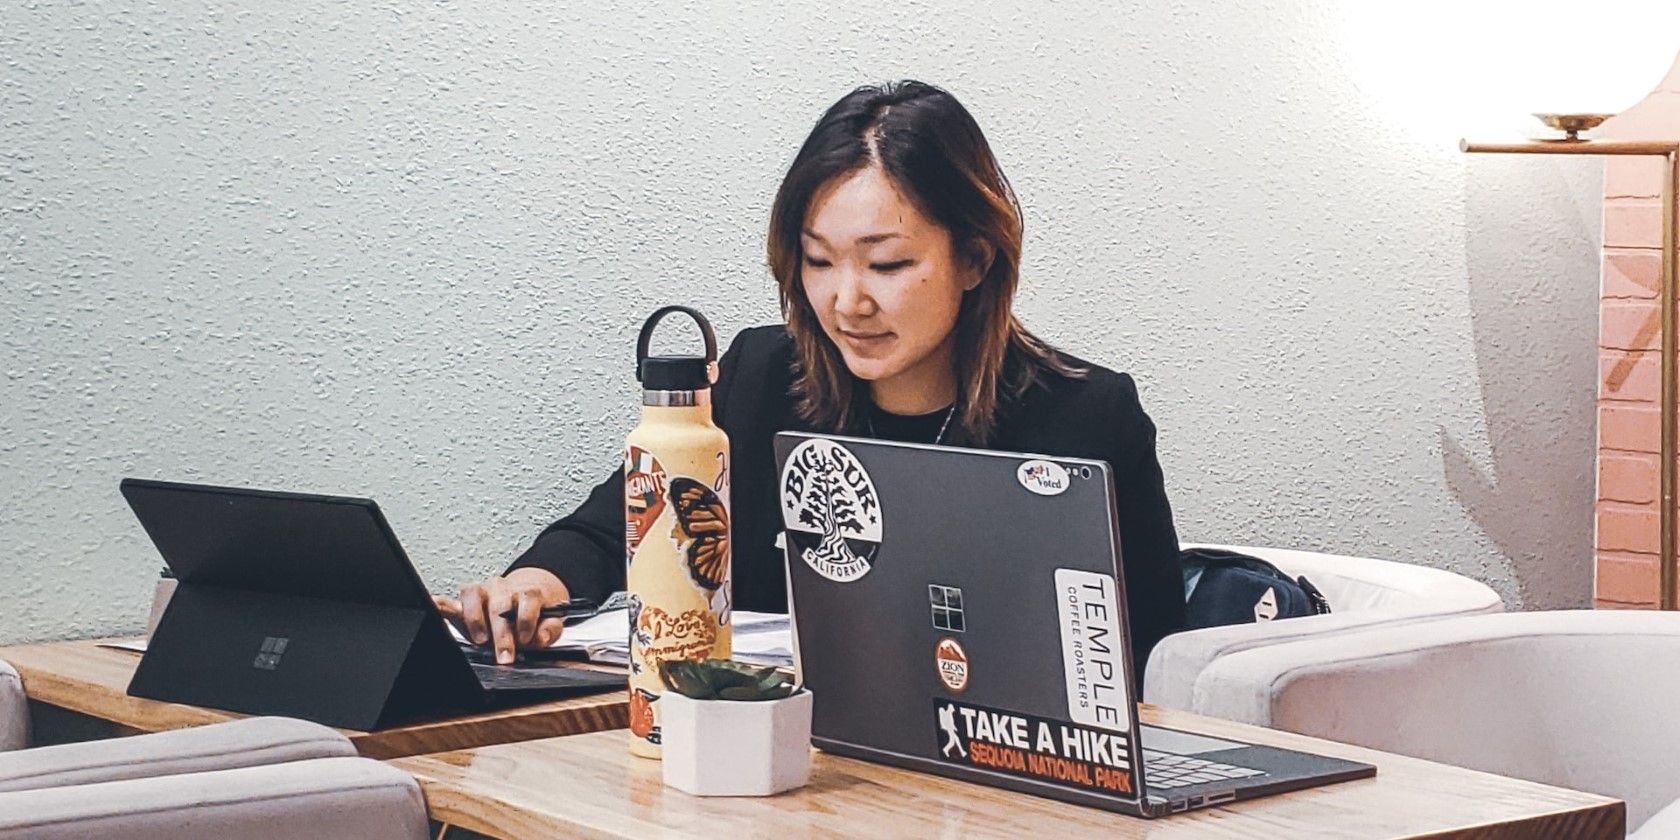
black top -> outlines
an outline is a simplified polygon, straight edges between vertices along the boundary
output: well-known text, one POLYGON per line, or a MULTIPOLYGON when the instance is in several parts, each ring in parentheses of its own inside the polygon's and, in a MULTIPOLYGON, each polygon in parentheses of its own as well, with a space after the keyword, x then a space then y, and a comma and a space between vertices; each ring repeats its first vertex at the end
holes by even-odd
POLYGON ((889 441, 927 444, 936 443, 949 443, 951 439, 950 423, 955 422, 951 405, 923 415, 896 415, 871 404, 867 407, 867 425, 864 431, 866 436, 889 441))
MULTIPOLYGON (((1049 375, 1016 401, 1001 407, 991 449, 1106 460, 1114 469, 1135 668, 1141 677, 1150 650, 1161 638, 1184 627, 1184 605, 1177 539, 1155 449, 1156 428, 1141 406, 1132 378, 1064 355, 1067 361, 1089 372, 1082 380, 1049 375)), ((786 612, 785 566, 775 540, 782 528, 771 439, 781 430, 813 431, 797 415, 791 391, 795 350, 784 326, 749 328, 738 336, 720 361, 720 378, 713 390, 713 418, 731 440, 733 604, 744 611, 786 612)), ((510 568, 539 567, 557 574, 573 596, 599 600, 625 585, 623 472, 622 467, 594 489, 575 512, 548 527, 510 568)), ((877 438, 931 443, 944 421, 945 410, 917 417, 896 417, 871 406, 870 420, 877 438)), ((954 422, 944 442, 957 436, 954 422)))

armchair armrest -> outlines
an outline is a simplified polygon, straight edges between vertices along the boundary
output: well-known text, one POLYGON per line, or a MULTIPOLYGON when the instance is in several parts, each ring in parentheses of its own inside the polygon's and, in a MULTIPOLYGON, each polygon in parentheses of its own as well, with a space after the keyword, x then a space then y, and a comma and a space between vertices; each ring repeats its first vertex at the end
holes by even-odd
POLYGON ((1409 623, 1438 617, 1503 611, 1503 602, 1487 585, 1452 572, 1400 562, 1277 548, 1185 543, 1184 548, 1205 547, 1237 551, 1267 560, 1290 576, 1305 575, 1325 593, 1333 611, 1328 615, 1191 630, 1166 636, 1153 650, 1144 673, 1143 700, 1159 706, 1208 713, 1194 704, 1193 685, 1204 669, 1219 657, 1272 644, 1388 623, 1409 623))
POLYGON ((1680 734, 1660 712, 1680 699, 1680 615, 1654 612, 1577 610, 1464 616, 1353 631, 1263 647, 1219 658, 1195 681, 1194 704, 1207 714, 1524 779, 1623 798, 1628 804, 1628 826, 1635 827, 1680 795, 1680 734))
POLYGON ((20 677, 8 663, 0 660, 0 751, 15 750, 27 746, 29 733, 29 715, 26 696, 23 690, 20 677))

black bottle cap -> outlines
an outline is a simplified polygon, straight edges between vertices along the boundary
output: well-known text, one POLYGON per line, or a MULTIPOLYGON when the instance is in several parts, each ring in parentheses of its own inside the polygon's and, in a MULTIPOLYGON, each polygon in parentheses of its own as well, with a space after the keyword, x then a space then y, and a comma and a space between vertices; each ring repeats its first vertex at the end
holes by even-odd
POLYGON ((710 388, 713 383, 713 372, 717 354, 715 335, 709 322, 696 309, 680 306, 666 306, 654 312, 643 325, 638 341, 637 352, 637 377, 645 390, 674 391, 696 391, 710 388), (700 328, 705 346, 705 356, 648 356, 648 350, 653 330, 662 318, 674 312, 680 312, 692 318, 700 328))
POLYGON ((710 388, 712 384, 710 372, 711 364, 706 358, 693 356, 656 356, 643 359, 639 364, 639 378, 645 390, 676 391, 695 391, 710 388))

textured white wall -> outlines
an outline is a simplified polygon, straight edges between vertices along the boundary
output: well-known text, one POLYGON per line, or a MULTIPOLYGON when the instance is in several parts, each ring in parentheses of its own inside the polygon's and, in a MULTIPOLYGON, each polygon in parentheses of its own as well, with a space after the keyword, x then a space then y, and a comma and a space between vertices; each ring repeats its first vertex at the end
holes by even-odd
POLYGON ((931 2, 763 0, 726 14, 707 3, 327 2, 258 3, 29 0, 0 4, 0 483, 0 642, 139 630, 159 560, 115 490, 126 475, 374 496, 437 589, 498 569, 607 470, 635 412, 630 350, 640 316, 660 302, 696 303, 727 333, 777 317, 761 249, 769 202, 788 159, 822 109, 854 84, 910 76, 947 85, 977 114, 1028 209, 1024 316, 1040 333, 1082 355, 1136 374, 1155 419, 1182 536, 1362 553, 1451 568, 1487 580, 1514 606, 1585 605, 1589 592, 1598 169, 1539 161, 1468 161, 1455 151, 1451 124, 1427 136, 1397 122, 1367 80, 1344 6, 1321 2, 1021 3, 980 16, 931 2))

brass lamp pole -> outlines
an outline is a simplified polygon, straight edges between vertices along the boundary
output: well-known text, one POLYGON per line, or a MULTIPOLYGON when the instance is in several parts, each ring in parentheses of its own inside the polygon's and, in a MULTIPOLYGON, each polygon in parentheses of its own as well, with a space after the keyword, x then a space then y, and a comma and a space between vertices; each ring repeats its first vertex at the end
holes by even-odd
POLYGON ((1680 141, 1631 141, 1580 139, 1576 132, 1593 127, 1604 118, 1598 114, 1575 117, 1540 115, 1543 121, 1568 133, 1564 138, 1501 143, 1460 142, 1461 151, 1468 153, 1547 154, 1655 156, 1665 160, 1662 191, 1663 221, 1660 279, 1661 368, 1660 525, 1660 609, 1676 610, 1676 556, 1675 531, 1677 379, 1676 374, 1676 221, 1680 216, 1680 141))

